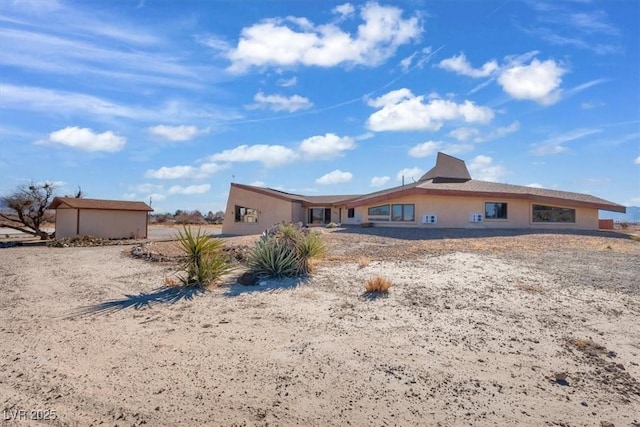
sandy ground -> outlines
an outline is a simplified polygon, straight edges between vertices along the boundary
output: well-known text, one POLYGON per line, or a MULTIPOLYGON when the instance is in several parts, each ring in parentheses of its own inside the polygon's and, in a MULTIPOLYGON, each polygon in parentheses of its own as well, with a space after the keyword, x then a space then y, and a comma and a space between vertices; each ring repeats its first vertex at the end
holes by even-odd
MULTIPOLYGON (((4 425, 221 425, 423 425, 640 426, 640 242, 612 235, 508 235, 488 236, 392 234, 366 231, 370 234, 335 232, 326 235, 330 255, 307 280, 268 281, 265 286, 249 287, 228 284, 201 294, 160 287, 175 270, 173 263, 153 263, 131 258, 122 246, 78 248, 17 247, 0 250, 0 398, 4 425), (363 282, 377 274, 393 280, 388 297, 363 294, 363 282), (358 263, 358 256, 366 256, 371 261, 358 263), (36 423, 37 417, 50 419, 36 423)), ((252 238, 228 239, 229 244, 251 244, 252 238)))

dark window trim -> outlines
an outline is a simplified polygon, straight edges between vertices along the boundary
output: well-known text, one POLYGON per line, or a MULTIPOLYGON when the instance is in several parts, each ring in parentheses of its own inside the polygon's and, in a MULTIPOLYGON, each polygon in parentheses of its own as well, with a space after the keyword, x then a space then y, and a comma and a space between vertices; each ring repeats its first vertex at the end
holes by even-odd
MULTIPOLYGON (((498 221, 504 221, 509 219, 508 212, 509 214, 508 204, 507 202, 491 201, 486 201, 485 206, 484 219, 489 221, 493 220, 498 221), (498 216, 492 217, 494 216, 489 216, 487 210, 487 205, 490 205, 488 204, 500 205, 504 205, 504 216, 498 216)), ((497 210, 496 208, 496 215, 500 213, 498 208, 497 210)))

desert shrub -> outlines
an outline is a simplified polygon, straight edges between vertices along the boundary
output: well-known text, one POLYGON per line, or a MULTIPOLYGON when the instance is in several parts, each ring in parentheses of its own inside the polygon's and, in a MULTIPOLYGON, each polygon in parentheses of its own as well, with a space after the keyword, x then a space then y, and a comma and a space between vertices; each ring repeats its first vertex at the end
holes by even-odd
POLYGON ((392 285, 392 283, 390 280, 380 276, 375 277, 370 279, 365 283, 365 291, 369 293, 387 293, 392 285))
POLYGON ((357 261, 359 268, 363 268, 369 265, 371 261, 371 260, 369 257, 365 256, 359 256, 357 260, 357 261))
POLYGON ((326 228, 337 228, 338 226, 339 225, 334 222, 330 222, 330 223, 326 225, 326 228))
POLYGON ((622 221, 621 223, 620 221, 620 225, 621 229, 625 230, 628 229, 629 225, 626 221, 622 221))
POLYGON ((186 274, 179 277, 180 282, 186 286, 207 286, 224 275, 232 271, 233 267, 229 262, 223 251, 223 241, 214 239, 209 235, 199 229, 194 233, 184 225, 183 229, 178 231, 178 246, 182 249, 185 254, 185 259, 182 268, 186 274))
POLYGON ((280 224, 264 233, 262 238, 258 242, 249 256, 249 264, 252 270, 261 277, 286 277, 306 275, 312 271, 315 265, 315 261, 326 254, 326 247, 323 240, 318 234, 311 232, 306 232, 293 224, 280 224))
POLYGON ((176 214, 174 218, 176 224, 205 224, 205 219, 203 215, 197 210, 188 212, 186 211, 180 211, 176 214))

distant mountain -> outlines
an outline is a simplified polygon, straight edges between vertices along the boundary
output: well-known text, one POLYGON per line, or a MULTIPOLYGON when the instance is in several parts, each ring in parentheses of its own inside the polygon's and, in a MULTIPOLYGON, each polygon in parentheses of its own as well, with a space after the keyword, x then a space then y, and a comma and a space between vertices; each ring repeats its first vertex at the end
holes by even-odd
POLYGON ((630 206, 626 208, 627 213, 626 214, 604 211, 600 211, 599 219, 612 219, 615 221, 623 221, 636 223, 640 222, 640 206, 630 206))

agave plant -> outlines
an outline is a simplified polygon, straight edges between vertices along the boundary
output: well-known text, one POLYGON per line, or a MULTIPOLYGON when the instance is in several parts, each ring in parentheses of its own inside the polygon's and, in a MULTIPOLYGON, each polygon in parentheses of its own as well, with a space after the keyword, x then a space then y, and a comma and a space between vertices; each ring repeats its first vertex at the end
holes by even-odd
POLYGON ((181 282, 184 286, 207 286, 224 275, 232 271, 233 267, 228 261, 222 250, 223 242, 212 237, 199 229, 194 233, 184 225, 183 229, 178 231, 178 246, 185 252, 185 260, 182 267, 186 274, 179 277, 181 282))

